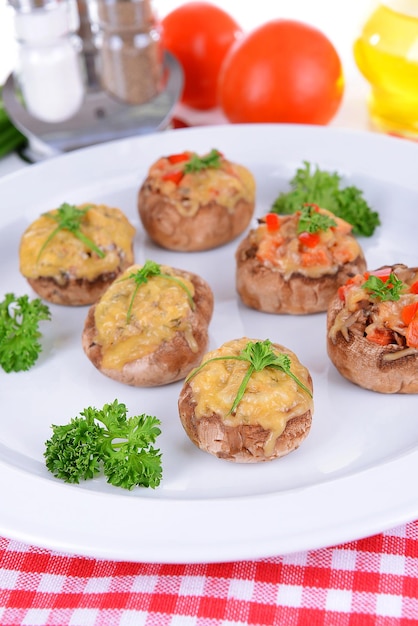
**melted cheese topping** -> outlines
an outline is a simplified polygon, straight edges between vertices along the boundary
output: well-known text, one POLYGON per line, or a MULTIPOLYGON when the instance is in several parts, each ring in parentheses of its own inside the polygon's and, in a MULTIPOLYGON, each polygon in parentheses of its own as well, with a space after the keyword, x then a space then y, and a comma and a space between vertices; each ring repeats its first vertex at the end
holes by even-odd
MULTIPOLYGON (((105 252, 105 256, 101 258, 73 234, 66 230, 60 230, 53 236, 39 256, 39 252, 47 239, 57 227, 57 222, 43 214, 27 228, 22 237, 20 245, 20 271, 25 277, 35 279, 41 277, 55 278, 58 283, 64 282, 66 278, 85 279, 92 281, 102 274, 118 271, 122 258, 129 264, 133 263, 132 241, 135 233, 135 229, 120 210, 102 205, 88 205, 92 207, 85 214, 81 223, 81 232, 96 244, 99 248, 105 252)), ((87 205, 81 205, 77 208, 82 208, 87 205)))
POLYGON ((238 201, 243 200, 251 203, 255 202, 255 179, 249 170, 241 165, 222 159, 220 168, 207 168, 196 172, 186 173, 178 184, 170 180, 166 180, 162 177, 169 172, 175 172, 183 169, 186 163, 170 164, 168 160, 163 158, 156 162, 150 169, 149 174, 152 193, 157 193, 166 197, 182 216, 191 217, 195 215, 201 206, 214 202, 226 208, 230 214, 234 212, 238 201))
POLYGON ((270 231, 265 224, 260 225, 251 235, 257 247, 257 258, 263 263, 272 269, 276 269, 284 274, 287 279, 294 273, 299 273, 311 278, 318 278, 326 274, 335 274, 341 265, 353 261, 362 254, 361 248, 357 241, 351 234, 351 225, 324 209, 319 209, 321 213, 333 218, 337 225, 324 231, 318 231, 319 239, 318 243, 312 247, 304 245, 297 232, 299 218, 297 214, 279 216, 280 227, 276 230, 270 231))
MULTIPOLYGON (((196 351, 197 345, 192 333, 190 317, 191 311, 190 302, 185 289, 177 283, 162 276, 156 276, 149 278, 148 282, 140 285, 134 298, 129 323, 126 318, 136 285, 135 281, 128 277, 141 266, 135 265, 126 270, 107 290, 97 304, 95 309, 96 341, 102 347, 102 368, 121 369, 127 363, 143 357, 157 350, 162 343, 171 341, 178 331, 185 334, 191 350, 196 351)), ((161 272, 178 277, 193 297, 195 291, 193 283, 175 272, 172 268, 161 266, 161 272)))
MULTIPOLYGON (((235 414, 229 414, 241 383, 248 369, 249 362, 223 359, 207 363, 189 382, 193 390, 196 405, 194 410, 197 419, 216 413, 229 425, 234 426, 243 424, 258 425, 272 433, 265 444, 265 454, 272 454, 277 439, 283 432, 288 421, 294 417, 302 415, 309 410, 313 411, 313 400, 292 378, 282 371, 271 368, 266 368, 252 374, 242 399, 238 406, 235 414)), ((215 357, 239 354, 249 341, 246 337, 225 343, 220 348, 205 355, 203 362, 215 357)), ((309 372, 299 361, 294 353, 280 345, 274 344, 275 351, 289 355, 292 361, 291 370, 301 382, 310 389, 309 372)))

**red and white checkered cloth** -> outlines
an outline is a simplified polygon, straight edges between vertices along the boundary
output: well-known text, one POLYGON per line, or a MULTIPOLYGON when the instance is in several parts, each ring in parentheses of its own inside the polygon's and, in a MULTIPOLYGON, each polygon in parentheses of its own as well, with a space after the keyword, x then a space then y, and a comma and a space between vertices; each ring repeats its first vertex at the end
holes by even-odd
POLYGON ((0 538, 0 626, 269 626, 411 626, 418 623, 418 521, 376 536, 330 548, 253 561, 213 564, 167 565, 108 561, 57 553, 0 538))

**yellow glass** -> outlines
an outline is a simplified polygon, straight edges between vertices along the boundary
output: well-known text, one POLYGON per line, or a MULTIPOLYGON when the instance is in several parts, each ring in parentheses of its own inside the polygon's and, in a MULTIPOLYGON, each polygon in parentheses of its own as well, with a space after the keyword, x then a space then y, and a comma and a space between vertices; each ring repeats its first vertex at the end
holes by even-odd
POLYGON ((372 124, 380 131, 411 138, 418 139, 418 0, 396 1, 381 3, 367 20, 360 35, 354 44, 354 57, 358 67, 372 87, 368 99, 368 107, 372 124))

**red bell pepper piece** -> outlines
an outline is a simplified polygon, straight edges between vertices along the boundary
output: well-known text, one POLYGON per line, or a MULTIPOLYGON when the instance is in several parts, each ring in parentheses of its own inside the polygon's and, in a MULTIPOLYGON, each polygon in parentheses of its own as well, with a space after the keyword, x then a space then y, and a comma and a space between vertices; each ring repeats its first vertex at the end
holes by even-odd
POLYGON ((413 302, 413 303, 406 305, 402 308, 401 315, 402 320, 405 325, 407 326, 417 317, 418 313, 418 302, 413 302))
POLYGON ((367 340, 382 346, 390 344, 392 339, 392 333, 389 329, 381 328, 375 328, 374 330, 366 335, 367 340))
POLYGON ((367 278, 371 275, 375 276, 379 278, 384 282, 386 282, 387 281, 389 277, 391 272, 391 268, 390 268, 385 267, 380 269, 368 272, 368 274, 367 278))
POLYGON ((409 347, 418 348, 418 316, 416 315, 410 323, 407 330, 406 337, 406 342, 409 347))
POLYGON ((347 291, 351 285, 355 282, 353 278, 349 278, 346 282, 346 283, 340 286, 337 291, 340 300, 344 302, 346 298, 346 295, 347 291))
POLYGON ((411 285, 410 290, 410 292, 414 294, 418 294, 418 281, 416 281, 411 285))
POLYGON ((280 226, 280 220, 279 216, 275 213, 268 213, 265 218, 265 222, 267 227, 267 230, 271 232, 274 231, 278 230, 280 226))
POLYGON ((173 170, 175 171, 170 171, 165 173, 162 175, 162 179, 166 181, 171 181, 178 185, 182 179, 184 175, 183 171, 179 170, 173 170))
POLYGON ((337 290, 339 298, 342 302, 345 302, 347 287, 346 285, 341 285, 337 290))
POLYGON ((326 252, 323 248, 319 248, 315 250, 310 250, 300 253, 301 264, 303 267, 324 266, 329 266, 329 259, 326 252))
POLYGON ((190 156, 188 153, 184 152, 183 153, 173 154, 168 156, 167 159, 171 164, 176 164, 181 162, 190 160, 190 156))
POLYGON ((298 238, 301 244, 309 248, 313 248, 318 245, 320 241, 320 237, 319 233, 315 233, 303 232, 298 235, 298 238))

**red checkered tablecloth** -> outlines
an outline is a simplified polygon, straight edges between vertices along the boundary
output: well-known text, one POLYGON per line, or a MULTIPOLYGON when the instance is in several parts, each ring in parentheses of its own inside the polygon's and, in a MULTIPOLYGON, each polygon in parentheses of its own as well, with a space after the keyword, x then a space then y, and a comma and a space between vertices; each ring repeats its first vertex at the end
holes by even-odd
POLYGON ((108 561, 53 552, 4 538, 0 539, 0 626, 259 626, 411 626, 418 623, 418 521, 372 537, 329 548, 252 561, 209 564, 182 564, 174 565, 108 561))

